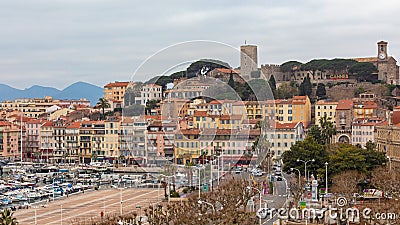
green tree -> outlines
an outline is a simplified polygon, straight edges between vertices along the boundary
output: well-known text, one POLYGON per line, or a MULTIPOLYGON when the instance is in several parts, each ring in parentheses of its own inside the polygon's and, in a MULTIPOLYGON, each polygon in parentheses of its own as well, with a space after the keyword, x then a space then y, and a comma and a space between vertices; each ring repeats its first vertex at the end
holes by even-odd
POLYGON ((158 103, 159 103, 159 100, 158 100, 152 99, 154 100, 150 100, 146 102, 146 105, 145 110, 149 115, 151 110, 156 108, 158 103))
POLYGON ((349 74, 353 76, 359 81, 375 81, 375 78, 371 75, 378 72, 377 68, 372 63, 366 62, 358 62, 351 66, 349 70, 349 74))
POLYGON ((276 81, 273 74, 272 76, 271 74, 271 76, 268 82, 271 89, 274 94, 276 90, 276 81))
POLYGON ((365 146, 367 150, 371 151, 376 149, 376 143, 375 143, 370 140, 366 143, 366 146, 365 146))
POLYGON ((228 81, 228 85, 234 89, 235 89, 235 82, 233 78, 233 74, 231 70, 230 76, 228 81))
POLYGON ((111 106, 107 99, 103 98, 99 98, 99 100, 97 104, 96 103, 97 108, 103 109, 102 110, 103 120, 105 120, 105 108, 110 108, 111 106))
POLYGON ((326 98, 326 92, 325 85, 322 83, 318 83, 316 92, 316 96, 318 96, 320 98, 326 98))
POLYGON ((300 85, 299 90, 299 94, 302 96, 306 96, 311 97, 312 91, 312 87, 311 80, 308 74, 307 76, 300 85))
POLYGON ((367 150, 357 147, 353 145, 342 143, 338 143, 330 147, 330 171, 334 174, 338 174, 344 171, 351 170, 355 170, 364 173, 368 175, 373 169, 386 163, 385 153, 372 150, 367 150))
POLYGON ((312 125, 308 131, 307 134, 307 136, 313 138, 317 143, 322 144, 323 144, 322 136, 321 135, 321 131, 320 127, 316 125, 312 125))
POLYGON ((0 217, 0 224, 3 225, 17 225, 18 223, 16 219, 13 215, 13 212, 9 209, 5 209, 1 212, 0 217))
POLYGON ((358 89, 354 90, 354 97, 359 97, 359 94, 361 94, 365 92, 365 90, 363 86, 361 84, 358 89))
POLYGON ((298 88, 295 86, 289 85, 293 83, 291 82, 290 84, 286 83, 281 84, 277 89, 274 94, 276 99, 286 99, 291 98, 294 96, 298 94, 298 88))
POLYGON ((295 67, 299 67, 298 68, 302 65, 304 65, 300 62, 296 61, 290 61, 286 62, 282 64, 281 64, 280 68, 281 72, 292 72, 295 67))
POLYGON ((321 129, 321 140, 322 140, 321 144, 330 144, 331 142, 332 136, 336 134, 337 131, 336 130, 335 126, 333 125, 332 118, 328 117, 327 116, 325 113, 323 117, 320 117, 319 122, 321 129))
POLYGON ((209 69, 206 71, 211 71, 216 68, 225 68, 229 69, 231 68, 229 64, 225 62, 219 60, 211 59, 202 59, 193 63, 188 67, 186 71, 186 75, 188 79, 199 75, 203 69, 204 71, 206 67, 207 68, 209 69))
POLYGON ((318 169, 324 170, 325 166, 324 164, 329 161, 329 156, 324 145, 319 144, 314 138, 308 136, 305 140, 296 142, 296 144, 292 146, 290 150, 283 153, 282 157, 284 164, 284 171, 288 171, 292 168, 296 168, 300 170, 303 175, 304 173, 304 163, 300 162, 297 162, 297 158, 304 161, 315 159, 315 162, 307 164, 307 171, 310 171, 310 173, 315 175, 318 173, 318 169))

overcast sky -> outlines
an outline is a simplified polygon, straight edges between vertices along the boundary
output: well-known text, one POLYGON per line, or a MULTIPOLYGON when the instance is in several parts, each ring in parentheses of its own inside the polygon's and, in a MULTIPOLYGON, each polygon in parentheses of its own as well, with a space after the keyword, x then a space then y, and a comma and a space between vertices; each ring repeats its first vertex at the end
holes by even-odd
POLYGON ((26 88, 35 84, 55 87, 61 89, 77 81, 83 81, 102 86, 111 81, 146 80, 153 75, 162 73, 180 63, 193 60, 197 57, 219 58, 225 60, 234 67, 238 66, 240 56, 229 51, 225 56, 219 55, 218 46, 228 46, 239 47, 246 40, 248 44, 258 45, 259 64, 280 64, 289 60, 297 60, 306 62, 314 58, 321 58, 377 56, 377 41, 384 40, 389 42, 389 54, 400 60, 400 0, 354 0, 316 0, 236 1, 232 0, 206 1, 179 1, 175 0, 145 1, 128 0, 124 1, 78 0, 37 0, 33 1, 19 0, 2 0, 0 4, 0 82, 18 88, 26 88), (164 55, 156 60, 149 59, 151 66, 132 77, 137 68, 149 57, 162 49, 176 44, 182 48, 173 47, 174 51, 163 51, 164 55), (187 44, 179 45, 179 43, 192 40, 207 40, 220 42, 225 44, 189 44, 192 48, 186 49, 187 44), (182 58, 182 50, 187 52, 182 58), (198 50, 201 54, 192 53, 198 50))

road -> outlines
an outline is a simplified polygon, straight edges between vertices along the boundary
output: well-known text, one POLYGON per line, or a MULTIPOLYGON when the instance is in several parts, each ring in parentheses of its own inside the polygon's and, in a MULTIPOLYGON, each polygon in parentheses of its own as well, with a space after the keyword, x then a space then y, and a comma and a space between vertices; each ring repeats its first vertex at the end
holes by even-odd
MULTIPOLYGON (((112 214, 120 214, 120 196, 122 192, 122 199, 123 213, 131 212, 136 210, 139 214, 139 210, 135 206, 140 206, 144 208, 162 199, 164 194, 163 190, 153 189, 130 189, 116 189, 92 191, 77 195, 71 195, 67 198, 48 203, 46 207, 39 206, 36 210, 36 224, 44 225, 45 224, 69 224, 78 220, 89 220, 92 218, 100 218, 101 211, 105 211, 105 215, 112 214)), ((14 214, 20 225, 29 224, 35 224, 35 210, 34 207, 27 209, 17 210, 14 214)))
POLYGON ((275 221, 279 218, 276 214, 277 210, 285 206, 285 204, 287 197, 287 190, 286 192, 287 187, 286 183, 283 179, 283 181, 275 181, 275 186, 276 192, 272 195, 264 195, 262 199, 268 202, 268 208, 275 208, 276 210, 272 218, 269 215, 265 220, 264 219, 262 224, 268 225, 272 225, 274 221, 275 221))

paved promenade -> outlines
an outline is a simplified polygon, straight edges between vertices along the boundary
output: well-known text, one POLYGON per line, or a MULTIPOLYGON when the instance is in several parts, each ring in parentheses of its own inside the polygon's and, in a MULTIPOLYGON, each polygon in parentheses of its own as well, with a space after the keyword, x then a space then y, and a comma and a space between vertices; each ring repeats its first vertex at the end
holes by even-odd
MULTIPOLYGON (((67 198, 53 202, 39 204, 36 210, 36 224, 40 225, 49 224, 70 224, 78 219, 89 219, 95 217, 100 218, 101 211, 104 211, 106 215, 109 214, 120 214, 120 198, 121 190, 117 189, 112 189, 108 190, 87 191, 83 194, 71 195, 67 198)), ((141 211, 135 206, 147 207, 151 204, 154 203, 163 198, 164 192, 162 188, 158 189, 140 189, 136 188, 132 189, 122 189, 123 213, 134 210, 141 211)), ((32 205, 32 208, 17 210, 14 214, 20 225, 35 225, 35 209, 32 205)), ((142 209, 142 214, 144 213, 142 209)))

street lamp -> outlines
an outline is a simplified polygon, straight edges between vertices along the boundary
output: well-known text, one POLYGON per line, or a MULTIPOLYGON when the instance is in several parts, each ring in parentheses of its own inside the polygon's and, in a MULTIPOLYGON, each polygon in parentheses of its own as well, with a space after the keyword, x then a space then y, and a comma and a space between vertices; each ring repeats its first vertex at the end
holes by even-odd
POLYGON ((326 184, 324 185, 326 185, 325 190, 325 198, 324 196, 325 202, 327 197, 328 191, 328 162, 325 162, 325 166, 326 172, 325 180, 326 184))
MULTIPOLYGON (((167 178, 175 177, 175 175, 167 176, 163 174, 161 174, 159 175, 164 177, 167 178)), ((168 205, 170 202, 170 193, 168 193, 168 205)), ((168 186, 166 187, 169 187, 168 184, 169 183, 165 184, 168 186)), ((168 188, 168 192, 170 192, 170 189, 168 188)))
POLYGON ((307 163, 311 162, 315 162, 315 159, 313 159, 306 161, 298 159, 297 158, 297 162, 303 162, 305 166, 305 176, 307 183, 309 182, 307 174, 307 163))
MULTIPOLYGON (((260 201, 259 205, 259 209, 261 209, 262 205, 261 207, 262 201, 262 199, 261 192, 262 194, 261 190, 260 190, 256 188, 251 186, 247 186, 248 191, 249 190, 253 189, 259 192, 259 197, 260 201)), ((260 225, 262 224, 261 217, 259 217, 259 221, 260 225)))
POLYGON ((391 170, 392 169, 391 160, 390 156, 386 156, 389 161, 389 170, 391 170))
POLYGON ((199 184, 198 189, 198 197, 200 200, 201 194, 201 171, 199 170, 204 169, 206 168, 204 167, 196 167, 194 168, 198 169, 198 180, 199 178, 198 186, 199 184))
POLYGON ((298 185, 300 189, 301 181, 301 174, 300 170, 299 170, 295 168, 290 168, 290 171, 297 170, 299 174, 299 178, 298 185))
POLYGON ((123 213, 123 207, 122 192, 122 188, 120 188, 120 213, 121 217, 123 213))

